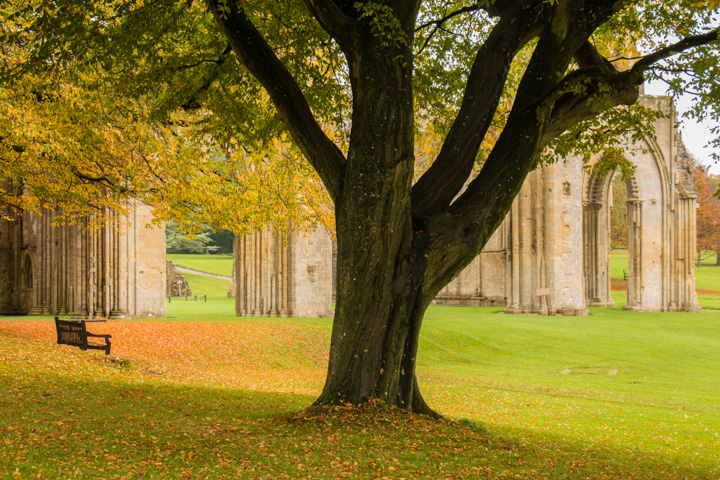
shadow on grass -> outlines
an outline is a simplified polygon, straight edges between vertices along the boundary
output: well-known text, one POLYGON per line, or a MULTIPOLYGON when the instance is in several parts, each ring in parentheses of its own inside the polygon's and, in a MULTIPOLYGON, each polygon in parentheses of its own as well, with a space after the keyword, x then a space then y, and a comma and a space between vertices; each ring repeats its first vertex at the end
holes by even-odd
POLYGON ((560 439, 519 434, 518 439, 504 438, 469 422, 436 421, 407 414, 395 409, 342 409, 308 417, 299 412, 313 400, 309 396, 170 384, 161 378, 133 370, 131 365, 122 360, 113 362, 99 356, 43 347, 39 353, 46 354, 33 365, 28 356, 0 350, 0 411, 10 413, 0 417, 0 477, 43 478, 428 478, 631 479, 716 478, 719 472, 706 465, 682 465, 636 450, 598 449, 560 439))

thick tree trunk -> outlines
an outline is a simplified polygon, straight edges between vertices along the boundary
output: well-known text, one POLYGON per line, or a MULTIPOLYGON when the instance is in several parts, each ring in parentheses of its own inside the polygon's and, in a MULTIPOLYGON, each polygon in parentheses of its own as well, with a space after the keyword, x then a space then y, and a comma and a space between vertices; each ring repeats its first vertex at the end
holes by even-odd
MULTIPOLYGON (((322 394, 315 404, 320 405, 345 403, 360 404, 370 399, 378 399, 407 410, 423 414, 434 415, 420 395, 415 373, 419 334, 423 316, 430 300, 419 298, 412 270, 420 262, 404 263, 403 271, 378 275, 370 271, 361 282, 349 277, 340 285, 332 336, 330 357, 326 383, 322 394), (367 285, 374 281, 383 284, 384 288, 371 288, 367 285)), ((346 265, 347 272, 355 270, 352 265, 346 265)))
POLYGON ((421 321, 430 299, 421 296, 420 287, 425 271, 425 253, 420 237, 413 230, 410 200, 414 163, 414 120, 412 90, 412 62, 410 48, 384 43, 379 37, 369 33, 356 44, 348 59, 353 91, 353 121, 342 192, 336 199, 336 224, 338 243, 337 301, 327 378, 324 390, 315 405, 344 403, 359 404, 373 398, 420 413, 432 414, 420 395, 415 376, 415 365, 421 321))

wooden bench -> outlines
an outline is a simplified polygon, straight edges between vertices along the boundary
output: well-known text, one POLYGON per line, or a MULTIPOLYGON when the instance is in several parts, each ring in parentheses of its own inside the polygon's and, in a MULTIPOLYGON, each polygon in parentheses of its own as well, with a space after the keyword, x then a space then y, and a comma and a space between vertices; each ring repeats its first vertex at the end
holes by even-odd
POLYGON ((104 350, 106 355, 110 355, 111 344, 110 339, 112 335, 99 335, 88 332, 86 326, 86 320, 79 319, 61 320, 57 317, 55 317, 56 330, 57 334, 57 344, 63 344, 77 346, 84 350, 93 349, 104 350), (93 339, 102 339, 99 341, 93 339), (104 343, 101 343, 103 339, 104 343))
POLYGON ((623 271, 623 280, 626 281, 628 280, 628 274, 624 269, 623 271))

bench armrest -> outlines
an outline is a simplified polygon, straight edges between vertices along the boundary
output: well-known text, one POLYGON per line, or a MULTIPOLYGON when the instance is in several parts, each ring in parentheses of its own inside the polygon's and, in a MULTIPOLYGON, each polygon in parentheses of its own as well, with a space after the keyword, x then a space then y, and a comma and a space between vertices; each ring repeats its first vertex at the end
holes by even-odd
POLYGON ((112 336, 108 334, 94 334, 87 332, 86 331, 86 336, 89 337, 97 337, 109 339, 112 336))

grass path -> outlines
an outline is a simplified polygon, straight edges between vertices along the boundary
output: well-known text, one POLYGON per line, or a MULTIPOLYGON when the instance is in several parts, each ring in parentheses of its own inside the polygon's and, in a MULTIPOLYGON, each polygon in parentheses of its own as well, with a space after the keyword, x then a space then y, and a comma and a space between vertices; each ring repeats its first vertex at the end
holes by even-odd
POLYGON ((194 270, 230 277, 232 273, 233 255, 216 255, 194 254, 167 254, 167 258, 172 261, 175 265, 194 270))
POLYGON ((176 266, 177 270, 182 273, 188 273, 207 277, 218 278, 225 280, 232 280, 232 276, 227 276, 211 273, 206 272, 199 270, 195 270, 183 267, 176 266))

